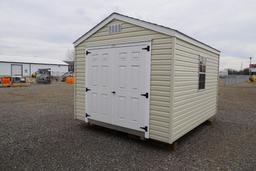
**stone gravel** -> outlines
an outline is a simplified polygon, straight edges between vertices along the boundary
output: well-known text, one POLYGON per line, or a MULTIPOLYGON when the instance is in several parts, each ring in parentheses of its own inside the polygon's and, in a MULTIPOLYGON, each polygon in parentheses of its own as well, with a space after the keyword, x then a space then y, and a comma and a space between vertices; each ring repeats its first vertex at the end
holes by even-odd
POLYGON ((171 151, 165 144, 159 143, 151 140, 143 141, 129 138, 126 134, 94 126, 89 127, 82 122, 73 119, 73 87, 64 83, 56 83, 49 85, 33 85, 29 87, 19 88, 0 88, 0 170, 190 170, 256 170, 256 85, 243 84, 236 86, 220 86, 218 104, 219 108, 212 125, 208 126, 204 123, 178 140, 178 147, 175 151, 171 151))

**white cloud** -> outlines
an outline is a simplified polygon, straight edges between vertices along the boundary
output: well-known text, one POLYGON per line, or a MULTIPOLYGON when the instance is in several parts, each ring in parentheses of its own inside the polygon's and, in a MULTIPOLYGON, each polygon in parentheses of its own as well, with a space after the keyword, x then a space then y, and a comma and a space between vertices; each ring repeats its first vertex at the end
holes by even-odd
POLYGON ((256 57, 256 24, 255 20, 256 16, 256 0, 250 0, 241 1, 229 0, 222 1, 208 0, 175 0, 171 1, 167 0, 121 0, 99 0, 95 1, 83 0, 57 0, 53 1, 47 0, 16 0, 8 1, 0 1, 0 53, 27 56, 49 57, 64 58, 66 51, 72 47, 72 42, 114 11, 170 27, 181 31, 222 51, 221 65, 225 68, 231 67, 240 68, 241 63, 240 60, 246 61, 250 55, 256 57))
POLYGON ((3 47, 0 53, 1 54, 5 54, 19 56, 27 56, 44 57, 58 59, 64 59, 67 50, 72 48, 72 45, 64 43, 53 43, 36 39, 20 38, 5 38, 0 40, 0 47, 3 47))

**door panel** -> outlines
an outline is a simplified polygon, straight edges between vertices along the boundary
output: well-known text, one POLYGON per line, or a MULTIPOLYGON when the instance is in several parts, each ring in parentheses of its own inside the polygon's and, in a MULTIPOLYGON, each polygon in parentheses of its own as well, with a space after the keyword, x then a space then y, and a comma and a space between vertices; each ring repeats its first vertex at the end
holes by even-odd
POLYGON ((112 68, 111 70, 112 62, 112 57, 108 54, 110 54, 110 50, 93 50, 91 53, 86 56, 86 87, 90 89, 90 91, 86 92, 86 113, 93 119, 100 121, 109 123, 110 121, 111 123, 112 113, 112 96, 111 92, 112 88, 112 68))
POLYGON ((138 90, 139 88, 140 80, 138 76, 137 75, 140 71, 140 66, 138 65, 132 65, 131 68, 131 72, 130 70, 131 78, 130 76, 131 80, 130 81, 131 85, 131 89, 134 90, 138 90))
MULTIPOLYGON (((140 95, 149 92, 150 76, 150 51, 143 50, 147 44, 143 43, 138 45, 129 45, 122 47, 115 46, 113 47, 93 49, 87 49, 91 52, 86 57, 86 87, 90 89, 90 91, 86 92, 86 113, 88 113, 90 118, 99 121, 109 123, 115 125, 140 131, 144 131, 144 130, 139 127, 149 126, 149 98, 140 95)), ((145 131, 145 136, 147 139, 148 135, 148 131, 145 131)))
POLYGON ((146 103, 150 100, 140 95, 147 91, 145 82, 147 81, 146 70, 147 60, 146 62, 146 57, 148 57, 147 52, 142 50, 146 45, 141 46, 134 46, 122 48, 116 48, 115 51, 117 60, 115 60, 115 65, 117 72, 114 72, 114 88, 116 92, 113 103, 118 105, 113 105, 113 122, 117 125, 137 130, 142 131, 140 127, 143 127, 146 123, 146 119, 145 115, 149 115, 147 114, 145 109, 146 103))

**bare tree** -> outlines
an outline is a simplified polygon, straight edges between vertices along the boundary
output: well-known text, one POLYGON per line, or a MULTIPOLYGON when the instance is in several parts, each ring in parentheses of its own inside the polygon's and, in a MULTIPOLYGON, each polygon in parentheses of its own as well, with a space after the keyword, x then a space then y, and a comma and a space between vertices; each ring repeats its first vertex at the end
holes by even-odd
POLYGON ((66 60, 69 61, 74 61, 75 53, 74 54, 74 49, 68 49, 66 52, 66 60))

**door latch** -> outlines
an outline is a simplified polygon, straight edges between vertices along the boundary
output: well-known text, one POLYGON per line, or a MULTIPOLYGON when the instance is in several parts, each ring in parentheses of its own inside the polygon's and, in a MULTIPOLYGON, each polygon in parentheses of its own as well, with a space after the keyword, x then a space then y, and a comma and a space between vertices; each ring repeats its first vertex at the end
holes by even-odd
POLYGON ((90 117, 90 115, 86 113, 85 116, 86 118, 90 117))
POLYGON ((150 51, 150 46, 147 46, 144 48, 141 49, 144 50, 150 51))
POLYGON ((92 90, 87 88, 86 88, 86 92, 92 90))
POLYGON ((146 126, 144 127, 140 127, 140 129, 143 129, 146 133, 148 131, 148 127, 146 126))
POLYGON ((148 93, 144 93, 146 94, 141 94, 141 96, 145 96, 145 98, 148 98, 148 93))
POLYGON ((86 55, 90 54, 92 52, 86 51, 86 55))

